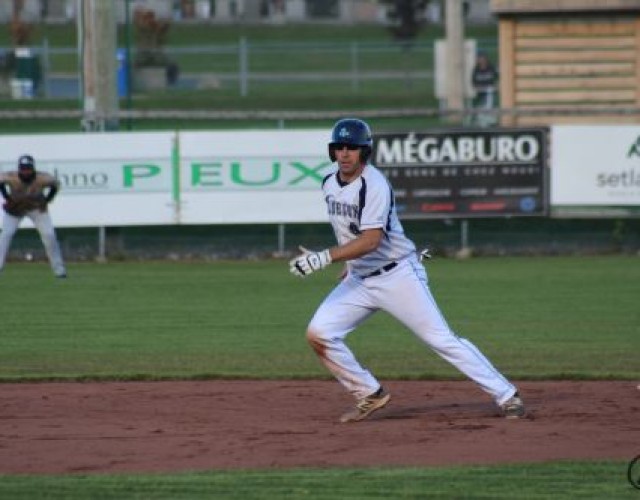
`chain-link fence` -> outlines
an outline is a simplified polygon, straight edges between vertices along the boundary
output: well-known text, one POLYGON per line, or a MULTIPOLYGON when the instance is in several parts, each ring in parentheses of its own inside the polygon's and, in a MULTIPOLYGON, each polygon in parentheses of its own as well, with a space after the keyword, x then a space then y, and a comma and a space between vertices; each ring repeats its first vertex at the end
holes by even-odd
MULTIPOLYGON (((118 83, 120 98, 128 94, 166 93, 169 100, 171 91, 202 91, 246 97, 258 93, 285 97, 289 95, 303 92, 308 95, 357 94, 378 91, 382 98, 386 92, 409 94, 421 99, 424 106, 425 99, 434 100, 434 43, 419 41, 411 43, 354 41, 346 43, 338 42, 253 42, 240 37, 236 43, 182 47, 168 47, 163 50, 163 57, 155 61, 142 61, 134 48, 121 47, 113 57, 118 60, 118 83), (153 68, 161 78, 146 78, 144 72, 153 68)), ((29 49, 41 75, 37 83, 36 97, 78 99, 82 92, 78 70, 78 51, 76 47, 51 47, 46 40, 42 45, 29 49)), ((493 57, 497 57, 495 40, 479 40, 477 44, 493 57)), ((8 47, 0 47, 0 54, 8 57, 13 50, 8 47)))
MULTIPOLYGON (((334 237, 328 224, 291 224, 286 226, 249 224, 245 225, 124 227, 106 229, 106 253, 101 254, 99 230, 94 228, 59 229, 58 233, 65 258, 70 261, 91 261, 104 258, 108 260, 147 260, 152 259, 177 260, 264 259, 292 255, 300 244, 313 248, 323 248, 333 244, 334 237)), ((496 256, 507 255, 581 255, 615 253, 640 254, 640 219, 612 219, 598 220, 526 218, 520 219, 436 220, 404 221, 405 230, 420 248, 430 246, 434 255, 441 257, 455 256, 463 248, 470 249, 474 255, 496 256)), ((23 229, 16 234, 8 257, 9 261, 46 261, 44 250, 35 229, 23 229)))

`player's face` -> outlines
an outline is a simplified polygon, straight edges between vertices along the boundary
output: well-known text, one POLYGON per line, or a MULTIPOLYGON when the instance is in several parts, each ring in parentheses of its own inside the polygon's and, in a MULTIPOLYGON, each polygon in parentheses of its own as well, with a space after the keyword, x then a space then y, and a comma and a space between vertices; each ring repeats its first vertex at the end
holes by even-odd
POLYGON ((341 180, 348 182, 360 175, 363 167, 360 160, 360 147, 351 145, 336 144, 333 148, 340 171, 341 180))
POLYGON ((18 169, 18 175, 22 182, 27 183, 31 183, 35 178, 35 170, 32 168, 23 168, 23 167, 18 169))

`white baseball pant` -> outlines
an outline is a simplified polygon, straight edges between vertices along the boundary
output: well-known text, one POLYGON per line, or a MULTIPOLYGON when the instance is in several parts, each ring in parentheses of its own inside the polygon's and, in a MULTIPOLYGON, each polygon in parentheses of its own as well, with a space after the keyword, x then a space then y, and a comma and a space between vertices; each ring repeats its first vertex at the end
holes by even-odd
POLYGON ((12 240, 19 226, 21 221, 25 216, 31 219, 39 233, 52 269, 55 275, 58 276, 66 274, 66 270, 63 262, 61 250, 59 245, 51 218, 48 212, 42 212, 38 210, 32 210, 20 217, 11 215, 7 213, 4 214, 2 231, 0 234, 0 271, 4 266, 7 254, 12 240))
POLYGON ((344 341, 347 335, 366 319, 378 310, 384 310, 404 324, 419 338, 443 358, 475 382, 500 405, 515 394, 516 389, 471 342, 456 335, 449 327, 429 290, 427 274, 422 264, 412 257, 399 262, 397 267, 378 276, 365 278, 349 275, 327 296, 314 315, 307 330, 307 339, 326 367, 347 390, 357 399, 361 399, 375 392, 381 386, 375 377, 359 363, 344 341))

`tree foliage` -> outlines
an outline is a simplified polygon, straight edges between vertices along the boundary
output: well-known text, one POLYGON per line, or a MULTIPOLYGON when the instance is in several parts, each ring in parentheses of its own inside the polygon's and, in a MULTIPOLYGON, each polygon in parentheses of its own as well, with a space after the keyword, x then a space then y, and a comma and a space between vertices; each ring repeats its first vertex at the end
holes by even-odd
POLYGON ((390 31, 395 39, 403 41, 410 41, 415 39, 422 26, 425 24, 424 12, 430 0, 382 0, 382 3, 388 6, 388 10, 387 14, 390 22, 390 31))
POLYGON ((134 13, 134 20, 135 38, 137 46, 137 51, 135 61, 135 65, 139 67, 148 66, 166 66, 168 62, 167 56, 165 55, 164 50, 170 25, 170 21, 163 19, 158 19, 154 11, 144 8, 138 7, 134 13))

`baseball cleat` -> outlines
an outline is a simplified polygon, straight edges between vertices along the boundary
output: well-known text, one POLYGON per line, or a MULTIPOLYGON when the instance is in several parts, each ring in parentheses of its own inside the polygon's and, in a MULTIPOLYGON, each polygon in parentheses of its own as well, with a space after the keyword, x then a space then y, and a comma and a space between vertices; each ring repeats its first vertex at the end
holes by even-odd
POLYGON ((384 407, 390 401, 390 394, 385 391, 381 386, 380 389, 374 393, 358 401, 354 409, 342 415, 340 419, 341 423, 357 422, 366 418, 377 410, 384 407))
POLYGON ((506 419, 516 419, 525 416, 525 409, 524 404, 517 391, 514 395, 503 404, 501 405, 501 409, 506 419))

